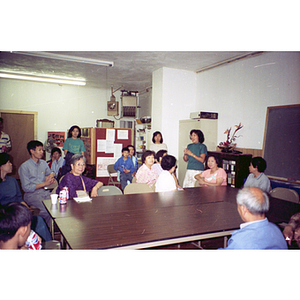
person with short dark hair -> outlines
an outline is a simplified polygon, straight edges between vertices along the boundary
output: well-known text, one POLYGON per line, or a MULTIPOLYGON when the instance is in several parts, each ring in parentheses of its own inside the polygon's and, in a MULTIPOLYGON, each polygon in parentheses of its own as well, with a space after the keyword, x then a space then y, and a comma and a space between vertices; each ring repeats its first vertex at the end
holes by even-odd
POLYGON ((62 168, 64 161, 62 157, 61 158, 62 153, 61 149, 57 147, 54 147, 51 151, 51 164, 50 169, 55 173, 55 177, 57 180, 57 177, 61 168, 62 168))
POLYGON ((162 159, 166 154, 167 156, 167 150, 159 150, 155 155, 156 163, 153 164, 152 168, 154 168, 159 176, 160 174, 161 173, 163 169, 162 170, 161 163, 162 159))
POLYGON ((251 160, 250 164, 249 169, 250 174, 248 176, 245 182, 244 187, 249 187, 251 186, 260 188, 263 191, 269 193, 271 188, 270 181, 268 177, 263 173, 266 169, 267 165, 266 161, 261 157, 253 157, 251 160))
POLYGON ((28 208, 20 203, 13 202, 6 205, 0 207, 0 249, 19 249, 23 247, 31 231, 30 225, 31 225, 32 214, 28 208))
POLYGON ((136 170, 131 159, 130 157, 129 159, 129 149, 126 147, 125 146, 122 150, 122 156, 118 159, 114 165, 114 168, 115 170, 120 172, 120 181, 123 192, 125 188, 128 184, 128 180, 130 183, 132 182, 133 174, 135 171, 136 170))
POLYGON ((10 138, 8 134, 3 132, 3 122, 4 122, 3 118, 0 117, 0 153, 6 152, 4 153, 6 153, 10 151, 11 149, 11 143, 10 138))
POLYGON ((165 192, 170 191, 177 190, 175 178, 173 175, 175 171, 176 167, 176 159, 174 156, 170 155, 164 155, 161 161, 161 165, 162 169, 163 169, 158 178, 155 185, 155 191, 158 192, 165 192))
POLYGON ((155 131, 153 134, 152 140, 153 144, 150 145, 149 150, 154 151, 156 153, 160 150, 168 150, 167 147, 167 146, 163 141, 162 133, 159 131, 155 131))
POLYGON ((209 186, 227 186, 227 175, 224 169, 218 166, 219 162, 216 156, 210 154, 207 158, 207 165, 208 169, 204 171, 200 174, 197 174, 195 177, 198 181, 200 185, 209 186))
POLYGON ((190 132, 190 138, 192 142, 184 149, 184 153, 183 160, 188 163, 187 165, 187 169, 183 183, 183 188, 188 187, 194 187, 195 181, 196 183, 195 175, 202 173, 204 170, 204 164, 205 158, 207 154, 207 148, 205 144, 203 144, 204 140, 204 135, 202 131, 198 129, 192 129, 190 132))
POLYGON ((134 177, 137 170, 137 160, 136 155, 135 157, 136 151, 134 145, 128 145, 127 147, 129 151, 129 159, 130 157, 132 161, 134 166, 135 170, 133 173, 133 175, 134 177))
POLYGON ((81 130, 79 126, 75 125, 74 125, 69 129, 67 138, 65 141, 63 146, 64 154, 67 155, 67 152, 70 152, 74 154, 80 154, 84 155, 85 150, 86 151, 83 141, 80 139, 81 135, 81 130))
POLYGON ((276 225, 268 221, 264 214, 269 210, 269 199, 267 194, 258 188, 254 187, 246 187, 238 191, 237 198, 237 207, 240 217, 246 223, 240 224, 240 229, 233 232, 230 239, 228 241, 228 245, 225 249, 231 250, 238 249, 287 249, 287 244, 281 231, 276 225))
POLYGON ((142 157, 142 161, 143 165, 139 168, 136 174, 136 182, 139 183, 146 183, 151 187, 154 185, 158 177, 158 175, 156 171, 153 167, 154 161, 155 152, 150 150, 146 150, 143 154, 142 157))
POLYGON ((40 210, 39 215, 44 218, 49 227, 51 226, 51 217, 42 202, 43 200, 50 199, 50 190, 44 188, 55 182, 54 176, 55 174, 50 169, 46 161, 41 158, 44 156, 43 145, 40 141, 34 140, 27 143, 27 149, 31 157, 20 166, 18 170, 23 191, 25 192, 24 196, 24 200, 28 205, 32 206, 32 205, 40 210))
MULTIPOLYGON (((8 176, 6 175, 12 173, 13 167, 10 156, 6 153, 0 153, 0 205, 6 205, 13 202, 17 202, 24 205, 30 209, 27 204, 23 201, 21 191, 19 185, 17 181, 14 177, 8 176)), ((31 227, 34 231, 46 241, 52 240, 52 238, 48 228, 43 218, 39 216, 34 215, 32 218, 31 227)))

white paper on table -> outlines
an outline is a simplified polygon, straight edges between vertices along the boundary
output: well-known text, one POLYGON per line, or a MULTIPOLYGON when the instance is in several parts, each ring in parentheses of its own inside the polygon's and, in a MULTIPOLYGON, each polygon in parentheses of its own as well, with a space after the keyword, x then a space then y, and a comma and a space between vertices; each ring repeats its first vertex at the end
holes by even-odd
POLYGON ((126 130, 118 130, 117 133, 117 138, 123 140, 121 139, 126 140, 128 139, 128 132, 130 131, 126 130))
MULTIPOLYGON (((113 157, 97 157, 96 172, 96 177, 109 177, 108 170, 107 172, 107 167, 109 164, 113 164, 116 162, 117 158, 113 157)), ((117 170, 116 173, 112 173, 116 175, 113 176, 116 176, 117 174, 117 170)))
POLYGON ((93 200, 88 196, 84 196, 86 197, 74 197, 73 199, 77 202, 85 202, 93 200))
POLYGON ((114 142, 115 140, 115 129, 106 129, 106 140, 109 141, 110 141, 114 142))
POLYGON ((106 148, 106 140, 102 140, 98 139, 97 142, 97 152, 105 152, 106 148))

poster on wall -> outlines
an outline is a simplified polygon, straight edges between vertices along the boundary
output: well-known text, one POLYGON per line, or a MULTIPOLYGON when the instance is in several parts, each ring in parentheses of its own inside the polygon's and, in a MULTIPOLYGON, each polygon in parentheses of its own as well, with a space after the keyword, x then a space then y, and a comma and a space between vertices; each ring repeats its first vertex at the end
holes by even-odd
POLYGON ((65 141, 65 132, 54 132, 50 131, 52 132, 48 132, 48 139, 50 138, 54 139, 55 143, 57 146, 58 147, 63 147, 63 145, 65 141))
MULTIPOLYGON (((117 158, 113 157, 97 157, 96 173, 96 177, 108 177, 109 175, 107 170, 107 166, 110 164, 115 164, 117 158)), ((117 173, 116 171, 116 173, 115 176, 117 173)))

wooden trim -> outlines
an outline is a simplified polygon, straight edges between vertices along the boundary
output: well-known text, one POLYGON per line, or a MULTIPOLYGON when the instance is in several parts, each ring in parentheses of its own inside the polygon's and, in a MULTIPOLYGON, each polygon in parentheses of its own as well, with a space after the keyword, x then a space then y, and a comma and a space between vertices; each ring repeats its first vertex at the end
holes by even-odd
POLYGON ((1 113, 5 113, 20 114, 33 114, 34 116, 34 139, 37 140, 38 138, 38 112, 31 111, 15 110, 10 110, 0 109, 0 115, 1 117, 1 113))

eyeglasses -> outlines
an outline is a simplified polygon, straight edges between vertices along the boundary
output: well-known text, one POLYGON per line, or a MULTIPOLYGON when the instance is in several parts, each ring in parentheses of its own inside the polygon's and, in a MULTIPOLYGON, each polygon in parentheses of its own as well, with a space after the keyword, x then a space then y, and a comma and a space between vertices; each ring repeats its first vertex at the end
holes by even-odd
POLYGON ((85 167, 87 165, 83 164, 77 163, 74 165, 79 167, 80 166, 85 167))

